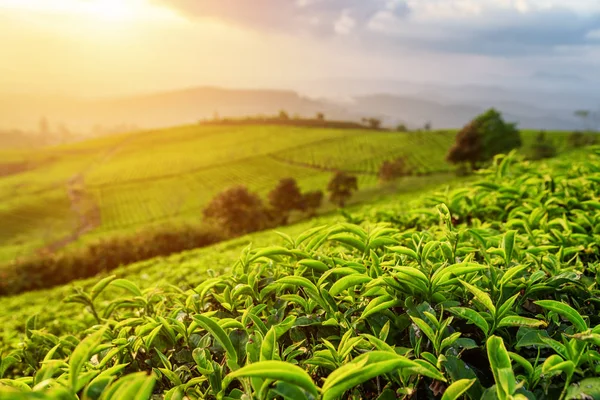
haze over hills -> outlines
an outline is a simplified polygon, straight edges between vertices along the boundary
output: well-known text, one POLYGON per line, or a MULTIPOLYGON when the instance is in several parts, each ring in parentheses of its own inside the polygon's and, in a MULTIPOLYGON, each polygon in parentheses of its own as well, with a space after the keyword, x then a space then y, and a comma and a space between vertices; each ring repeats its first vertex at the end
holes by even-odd
MULTIPOLYGON (((0 137, 0 145, 8 147, 7 143, 30 142, 16 139, 20 132, 6 133, 14 128, 37 133, 40 118, 45 117, 49 121, 50 133, 58 134, 58 130, 74 132, 80 135, 98 135, 137 128, 148 129, 194 123, 200 120, 221 117, 236 117, 261 114, 272 115, 284 109, 291 115, 311 116, 322 111, 328 119, 337 119, 359 121, 364 117, 379 117, 389 127, 401 122, 412 128, 422 127, 427 121, 435 128, 459 128, 476 115, 490 107, 495 107, 502 111, 508 120, 518 122, 521 128, 563 130, 580 129, 583 123, 572 113, 579 108, 595 110, 600 109, 600 97, 588 91, 577 93, 573 91, 550 95, 540 86, 527 89, 474 85, 453 87, 444 85, 378 81, 345 80, 340 79, 323 82, 321 89, 332 96, 309 97, 293 90, 253 89, 231 89, 212 87, 202 87, 123 97, 90 99, 62 96, 45 96, 0 94, 0 130, 5 130, 0 137)), ((307 92, 314 92, 310 82, 303 86, 307 92)))

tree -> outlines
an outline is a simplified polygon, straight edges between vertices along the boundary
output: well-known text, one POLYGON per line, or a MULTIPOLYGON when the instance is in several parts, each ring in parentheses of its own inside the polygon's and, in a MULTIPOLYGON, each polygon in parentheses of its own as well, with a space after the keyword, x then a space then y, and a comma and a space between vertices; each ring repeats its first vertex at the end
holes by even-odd
POLYGON ((381 120, 377 118, 362 118, 362 122, 367 125, 372 129, 376 129, 374 130, 380 129, 381 125, 381 120))
POLYGON ((330 192, 329 197, 330 201, 340 207, 344 207, 347 201, 358 188, 357 177, 338 170, 329 183, 327 189, 330 192))
POLYGON ((216 195, 205 209, 203 213, 206 218, 214 222, 230 235, 239 235, 260 230, 269 226, 270 220, 268 213, 264 206, 262 201, 259 196, 253 193, 249 192, 245 186, 241 185, 226 190, 216 195))
POLYGON ((520 134, 515 124, 504 122, 500 113, 494 109, 491 109, 477 117, 463 128, 456 137, 455 143, 449 151, 446 157, 447 161, 454 163, 469 163, 473 169, 476 169, 478 163, 491 160, 496 154, 506 153, 522 145, 520 134))
POLYGON ((289 116, 286 111, 282 110, 279 113, 279 119, 281 120, 285 120, 285 121, 289 120, 289 116))
POLYGON ((453 164, 466 163, 470 164, 472 170, 475 170, 478 162, 482 161, 482 142, 481 137, 474 123, 471 123, 466 126, 457 134, 454 145, 450 149, 446 157, 447 161, 453 164))
POLYGON ((407 127, 404 123, 397 124, 396 131, 401 132, 408 132, 408 128, 407 127))
POLYGON ((394 160, 389 160, 384 162, 380 168, 378 175, 380 181, 385 182, 391 181, 400 177, 410 175, 412 172, 406 160, 402 155, 394 160))
POLYGON ((431 131, 432 127, 432 123, 430 122, 426 122, 424 125, 423 130, 426 131, 431 131))
POLYGON ((296 180, 292 178, 286 178, 280 180, 278 184, 268 195, 269 202, 276 214, 281 220, 281 224, 286 224, 289 218, 289 214, 294 210, 303 210, 303 201, 304 199, 296 180))
POLYGON ((536 137, 536 139, 532 147, 532 151, 531 158, 534 160, 538 160, 542 159, 555 157, 557 153, 556 147, 554 145, 551 141, 547 139, 545 131, 540 131, 536 137))
POLYGON ((316 115, 316 119, 319 121, 325 121, 325 117, 324 113, 320 112, 319 111, 316 115))
POLYGON ((302 210, 308 213, 311 217, 316 215, 316 210, 321 206, 324 196, 323 192, 319 190, 320 191, 314 191, 308 192, 303 195, 302 210))

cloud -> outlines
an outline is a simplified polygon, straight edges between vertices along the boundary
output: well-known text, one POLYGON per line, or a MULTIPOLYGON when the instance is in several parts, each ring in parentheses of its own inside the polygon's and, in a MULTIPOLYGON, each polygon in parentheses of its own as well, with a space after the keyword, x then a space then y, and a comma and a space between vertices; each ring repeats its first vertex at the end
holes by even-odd
POLYGON ((344 35, 350 34, 356 25, 356 21, 350 16, 350 12, 348 10, 344 10, 341 14, 339 18, 334 25, 334 29, 336 33, 344 35))
POLYGON ((295 34, 302 32, 318 36, 352 36, 362 39, 363 45, 380 47, 392 50, 396 47, 414 48, 436 52, 446 52, 509 56, 552 53, 558 48, 600 45, 600 3, 595 0, 572 0, 568 2, 551 0, 250 0, 153 0, 159 1, 191 17, 198 18, 213 18, 260 31, 277 31, 295 34))
POLYGON ((591 10, 587 12, 556 6, 549 7, 548 3, 543 4, 530 0, 498 0, 494 1, 458 0, 447 2, 430 0, 408 1, 411 8, 411 17, 408 21, 400 20, 383 12, 376 14, 367 25, 369 29, 389 42, 413 47, 426 48, 439 52, 453 52, 477 54, 512 56, 550 53, 560 48, 591 45, 595 30, 600 28, 600 10, 591 10))
POLYGON ((598 29, 591 30, 586 34, 586 38, 593 41, 600 41, 600 28, 598 29))
POLYGON ((320 35, 347 34, 351 31, 366 24, 374 14, 381 10, 389 10, 397 16, 401 16, 409 10, 404 0, 152 0, 177 10, 185 15, 196 18, 214 18, 254 29, 265 30, 282 30, 291 33, 298 31, 304 31, 320 35))

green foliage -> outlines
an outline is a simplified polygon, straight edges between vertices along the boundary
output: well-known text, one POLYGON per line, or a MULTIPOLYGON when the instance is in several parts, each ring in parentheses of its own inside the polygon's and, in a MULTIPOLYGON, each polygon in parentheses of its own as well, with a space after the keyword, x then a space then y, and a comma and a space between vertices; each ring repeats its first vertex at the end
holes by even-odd
POLYGON ((456 142, 447 155, 447 160, 452 163, 469 162, 474 169, 478 163, 489 161, 497 154, 507 153, 522 146, 522 140, 519 132, 514 124, 504 122, 500 113, 494 109, 490 109, 477 117, 467 125, 463 129, 456 137, 456 142))
MULTIPOLYGON (((243 184, 264 198, 280 179, 293 176, 304 190, 325 189, 332 170, 341 170, 358 176, 360 189, 369 197, 380 194, 372 189, 378 186, 378 172, 383 162, 397 156, 404 156, 414 176, 398 185, 398 189, 405 192, 446 178, 445 174, 453 169, 444 161, 444 155, 455 139, 456 131, 441 131, 405 133, 381 130, 365 130, 358 122, 346 127, 351 129, 326 129, 324 122, 312 119, 311 125, 295 126, 299 121, 289 120, 283 125, 276 115, 271 123, 237 121, 230 126, 203 126, 195 125, 117 135, 72 144, 25 151, 0 150, 0 168, 16 166, 18 172, 27 164, 27 170, 0 177, 0 264, 28 258, 46 247, 68 251, 116 236, 145 235, 142 230, 153 229, 164 221, 173 220, 176 229, 178 224, 197 219, 199 209, 203 209, 215 195, 233 186, 243 184), (69 190, 73 179, 78 177, 76 190, 69 190), (70 202, 69 193, 84 201, 70 202), (77 216, 77 209, 87 216, 83 221, 77 216), (432 176, 428 179, 418 180, 417 176, 432 176)), ((568 144, 569 132, 547 132, 561 154, 572 148, 568 144)), ((522 131, 526 155, 538 132, 522 131)))
POLYGON ((521 147, 522 143, 520 134, 515 124, 504 122, 500 113, 494 109, 491 109, 474 119, 474 123, 482 135, 482 147, 483 149, 482 160, 491 160, 495 155, 509 152, 514 149, 521 147))
POLYGON ((93 242, 82 248, 74 251, 49 255, 44 254, 30 257, 8 266, 0 266, 0 295, 7 295, 51 287, 68 283, 75 280, 95 276, 100 272, 113 270, 123 265, 160 256, 164 256, 217 243, 225 239, 226 235, 216 229, 212 229, 205 226, 182 225, 180 226, 169 226, 159 229, 149 229, 143 232, 138 232, 134 235, 120 236, 93 242))
MULTIPOLYGON (((551 160, 552 164, 530 163, 512 155, 496 157, 491 168, 482 171, 480 180, 466 187, 431 195, 411 208, 397 202, 365 209, 351 217, 356 223, 341 222, 317 226, 292 236, 283 235, 283 244, 244 248, 226 273, 200 278, 195 285, 143 287, 124 278, 108 277, 86 290, 78 290, 70 300, 76 300, 100 318, 85 319, 84 327, 72 332, 51 332, 34 317, 27 323, 20 343, 4 353, 0 363, 0 398, 109 398, 272 399, 404 398, 539 399, 595 398, 600 370, 600 166, 600 153, 589 152, 580 159, 551 160)), ((79 309, 77 319, 87 315, 79 309)))
POLYGON ((568 141, 570 146, 574 148, 578 148, 591 145, 598 143, 598 138, 597 134, 589 133, 586 134, 580 131, 576 131, 571 133, 568 137, 568 141))

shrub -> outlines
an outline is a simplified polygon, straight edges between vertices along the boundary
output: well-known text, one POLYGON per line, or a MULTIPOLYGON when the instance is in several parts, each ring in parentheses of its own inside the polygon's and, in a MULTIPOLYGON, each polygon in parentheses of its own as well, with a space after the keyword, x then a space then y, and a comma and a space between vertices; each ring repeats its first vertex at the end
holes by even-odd
POLYGON ((303 196, 295 179, 291 178, 280 179, 278 184, 268 195, 269 202, 278 220, 283 224, 287 224, 290 213, 294 210, 302 210, 303 206, 303 196))
POLYGON ((455 143, 451 148, 446 156, 446 160, 451 163, 456 164, 466 163, 470 164, 472 170, 476 169, 478 164, 482 159, 482 139, 475 124, 471 122, 462 129, 457 135, 455 143))
POLYGON ((378 175, 380 182, 386 182, 394 180, 400 177, 411 175, 412 171, 410 167, 407 162, 405 157, 402 156, 395 159, 396 160, 385 161, 380 168, 378 175))
POLYGON ((311 217, 316 215, 316 210, 321 206, 324 196, 323 192, 319 190, 320 191, 311 191, 304 194, 302 204, 302 210, 306 212, 311 217))
POLYGON ((134 235, 114 237, 93 243, 81 249, 68 253, 42 254, 10 265, 0 266, 0 295, 7 295, 57 286, 79 279, 88 278, 96 275, 101 272, 110 271, 120 266, 160 256, 164 256, 220 242, 226 238, 223 234, 214 229, 204 226, 168 226, 160 229, 154 229, 138 232, 134 235))
POLYGON ((500 113, 494 109, 491 109, 477 117, 463 128, 456 137, 456 141, 449 151, 446 158, 450 163, 460 163, 465 162, 470 164, 472 169, 476 169, 479 163, 491 160, 495 155, 509 152, 513 149, 520 147, 522 143, 519 131, 517 129, 515 124, 504 122, 500 113))
POLYGON ((330 193, 329 198, 332 203, 340 207, 344 207, 347 201, 358 188, 357 177, 340 171, 335 174, 329 183, 327 189, 330 193))
POLYGON ((227 234, 231 236, 235 236, 257 231, 265 228, 270 225, 271 218, 258 195, 250 192, 245 186, 241 185, 226 190, 218 194, 209 204, 204 210, 203 214, 206 219, 213 222, 227 234))

